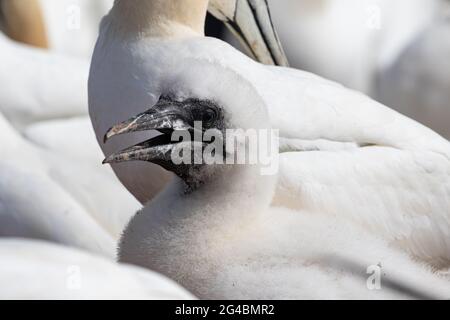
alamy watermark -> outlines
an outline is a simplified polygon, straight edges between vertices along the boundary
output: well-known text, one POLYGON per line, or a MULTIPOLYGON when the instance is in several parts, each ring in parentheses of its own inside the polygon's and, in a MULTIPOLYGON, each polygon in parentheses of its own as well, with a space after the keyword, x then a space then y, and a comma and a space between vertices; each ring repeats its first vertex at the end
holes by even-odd
POLYGON ((366 14, 366 19, 365 23, 367 28, 373 30, 380 30, 382 27, 382 10, 380 6, 375 4, 371 4, 373 5, 369 5, 365 8, 366 14))
POLYGON ((193 133, 187 130, 177 130, 172 133, 171 141, 177 143, 171 152, 171 160, 175 165, 188 164, 201 164, 212 165, 216 164, 259 165, 261 174, 264 175, 273 175, 277 173, 279 168, 279 130, 267 129, 227 129, 223 132, 219 130, 215 129, 202 130, 202 122, 195 121, 193 133))
POLYGON ((79 30, 81 27, 81 10, 80 6, 76 5, 71 5, 66 8, 67 19, 66 20, 66 28, 69 30, 79 30))
POLYGON ((372 265, 368 267, 367 268, 365 273, 369 275, 366 282, 367 288, 370 290, 380 290, 382 289, 381 282, 382 273, 382 269, 380 265, 372 265))
POLYGON ((82 278, 81 267, 76 265, 72 265, 67 268, 66 275, 67 273, 66 282, 66 288, 71 291, 77 291, 82 289, 82 278))

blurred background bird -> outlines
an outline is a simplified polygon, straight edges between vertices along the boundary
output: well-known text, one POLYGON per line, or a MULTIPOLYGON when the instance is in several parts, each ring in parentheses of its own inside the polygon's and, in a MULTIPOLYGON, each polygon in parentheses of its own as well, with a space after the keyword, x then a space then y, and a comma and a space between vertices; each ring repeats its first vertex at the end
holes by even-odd
MULTIPOLYGON (((303 70, 311 72, 367 94, 373 98, 433 129, 448 139, 450 135, 450 75, 447 71, 450 38, 449 15, 450 0, 345 0, 268 0, 272 10, 273 19, 291 66, 303 70)), ((242 48, 228 31, 223 37, 238 48, 242 48)))
POLYGON ((46 27, 40 1, 38 0, 25 0, 17 1, 3 0, 0 2, 2 25, 2 30, 13 40, 34 46, 44 48, 48 48, 48 40, 46 27))

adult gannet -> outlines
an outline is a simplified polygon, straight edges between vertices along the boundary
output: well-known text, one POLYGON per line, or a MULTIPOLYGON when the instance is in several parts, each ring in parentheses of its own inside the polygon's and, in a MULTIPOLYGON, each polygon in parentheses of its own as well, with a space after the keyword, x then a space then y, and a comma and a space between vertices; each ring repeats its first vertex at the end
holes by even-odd
POLYGON ((2 262, 0 266, 0 299, 101 299, 174 299, 178 300, 193 299, 192 295, 170 280, 153 272, 132 266, 117 264, 109 260, 78 250, 39 241, 33 241, 13 239, 0 239, 0 258, 2 262))
MULTIPOLYGON (((123 234, 119 251, 120 261, 138 265, 164 274, 177 281, 197 296, 204 299, 356 299, 450 298, 450 285, 447 280, 441 279, 400 251, 391 248, 385 241, 373 236, 363 228, 338 216, 321 215, 308 210, 294 211, 270 206, 276 187, 276 175, 263 175, 262 164, 175 164, 172 152, 181 147, 186 155, 207 149, 207 138, 193 142, 172 142, 171 136, 173 132, 195 131, 195 121, 203 121, 202 131, 211 130, 227 135, 226 129, 271 129, 266 103, 251 81, 227 67, 211 62, 191 59, 173 65, 176 72, 166 74, 162 95, 157 104, 147 111, 113 127, 108 133, 108 137, 144 130, 160 130, 164 134, 112 155, 104 161, 110 163, 137 160, 154 162, 179 176, 164 191, 133 218, 123 234), (380 269, 383 290, 369 290, 365 273, 369 265, 380 269), (204 76, 197 78, 193 87, 192 68, 204 76)), ((224 155, 219 159, 234 159, 238 153, 251 155, 257 151, 248 144, 248 140, 238 138, 233 146, 220 147, 215 151, 224 155)), ((346 152, 350 155, 367 152, 356 148, 346 152)), ((377 153, 382 147, 367 147, 369 153, 377 153)))
MULTIPOLYGON (((309 73, 291 69, 265 66, 252 61, 222 41, 201 36, 207 1, 196 1, 198 7, 192 7, 189 1, 181 2, 142 0, 132 2, 119 0, 104 21, 94 57, 90 77, 90 115, 103 151, 109 154, 139 141, 140 137, 126 135, 113 139, 107 144, 103 144, 104 133, 116 123, 133 116, 156 104, 161 95, 166 93, 183 94, 178 79, 189 77, 190 90, 194 90, 203 81, 210 81, 200 98, 206 98, 218 86, 223 86, 220 73, 230 71, 256 90, 268 109, 272 127, 280 130, 281 146, 280 176, 273 202, 278 205, 355 222, 374 234, 436 268, 447 268, 450 261, 450 209, 449 205, 450 185, 450 143, 427 128, 358 93, 309 73), (201 64, 213 64, 218 67, 205 72, 201 64), (191 14, 179 16, 180 12, 191 14)), ((160 189, 160 170, 145 163, 126 163, 115 165, 115 171, 126 187, 144 204, 160 189)), ((213 99, 224 99, 238 90, 238 85, 228 84, 222 95, 213 99)))

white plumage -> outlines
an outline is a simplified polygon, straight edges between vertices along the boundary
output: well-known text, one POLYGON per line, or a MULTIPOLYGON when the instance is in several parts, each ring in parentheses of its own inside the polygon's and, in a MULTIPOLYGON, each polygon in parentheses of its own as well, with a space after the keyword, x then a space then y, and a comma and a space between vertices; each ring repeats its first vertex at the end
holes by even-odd
POLYGON ((94 165, 99 163, 102 159, 103 155, 96 141, 94 132, 89 118, 84 116, 65 119, 57 119, 37 122, 25 128, 23 134, 26 139, 42 148, 66 155, 76 161, 82 159, 94 165))
POLYGON ((131 215, 127 215, 123 210, 134 210, 138 208, 137 204, 115 180, 108 168, 101 168, 99 164, 89 162, 80 158, 76 161, 70 161, 68 156, 40 148, 25 140, 8 124, 4 118, 0 117, 1 141, 3 153, 0 162, 1 179, 0 196, 0 232, 1 236, 37 238, 82 248, 112 257, 115 257, 115 242, 131 215))
POLYGON ((10 40, 0 32, 0 44, 2 48, 0 52, 3 68, 0 74, 0 80, 2 84, 0 88, 0 110, 14 126, 22 129, 31 123, 38 121, 83 115, 87 114, 87 100, 86 85, 89 65, 87 61, 47 52, 43 50, 16 43, 10 40))
MULTIPOLYGON (((115 254, 114 244, 130 217, 127 210, 135 210, 140 206, 118 182, 111 170, 101 167, 102 156, 88 118, 79 118, 87 115, 87 82, 89 67, 88 59, 70 57, 70 49, 57 41, 51 41, 52 50, 48 51, 16 43, 0 33, 1 53, 4 69, 0 76, 0 124, 2 131, 1 139, 4 152, 2 159, 2 219, 6 222, 2 226, 2 235, 36 237, 106 252, 112 258, 115 254), (28 174, 35 185, 24 179, 28 174), (81 222, 76 222, 78 214, 81 222), (92 225, 84 229, 82 225, 92 225), (100 242, 96 237, 104 238, 100 242), (72 223, 74 230, 69 230, 72 223), (67 218, 62 212, 67 212, 67 218)), ((49 13, 47 4, 54 1, 47 0, 43 3, 50 33, 54 28, 66 30, 66 40, 77 34, 76 30, 71 33, 63 26, 57 24, 50 16, 58 12, 64 16, 68 3, 56 5, 49 13)), ((83 31, 96 29, 86 27, 99 21, 101 14, 97 18, 92 18, 83 31)), ((87 18, 84 9, 81 13, 84 23, 87 18)), ((90 56, 90 52, 85 52, 83 57, 90 56)), ((93 32, 92 38, 96 38, 97 32, 93 32)))
POLYGON ((0 299, 108 299, 156 299, 178 300, 193 299, 192 295, 168 279, 149 271, 134 266, 120 265, 100 257, 91 255, 81 251, 43 242, 12 239, 8 240, 2 239, 0 243, 0 258, 2 262, 0 266, 0 299))

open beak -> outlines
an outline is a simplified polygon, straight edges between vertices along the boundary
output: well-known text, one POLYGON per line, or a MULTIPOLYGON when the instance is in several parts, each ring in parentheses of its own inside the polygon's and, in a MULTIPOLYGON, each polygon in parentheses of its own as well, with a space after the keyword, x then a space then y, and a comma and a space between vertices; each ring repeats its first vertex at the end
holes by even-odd
POLYGON ((278 36, 273 25, 267 0, 242 0, 228 1, 217 0, 210 1, 209 12, 217 18, 225 23, 227 26, 255 59, 262 63, 270 65, 289 66, 289 64, 278 36))
POLYGON ((172 141, 172 133, 177 130, 193 131, 192 126, 188 124, 187 116, 182 108, 172 101, 161 98, 157 104, 149 110, 121 123, 115 125, 106 132, 104 139, 105 142, 114 137, 119 135, 141 131, 156 130, 162 133, 161 135, 125 149, 106 158, 103 163, 117 163, 129 161, 147 161, 163 165, 170 162, 172 150, 174 146, 179 141, 172 141))

